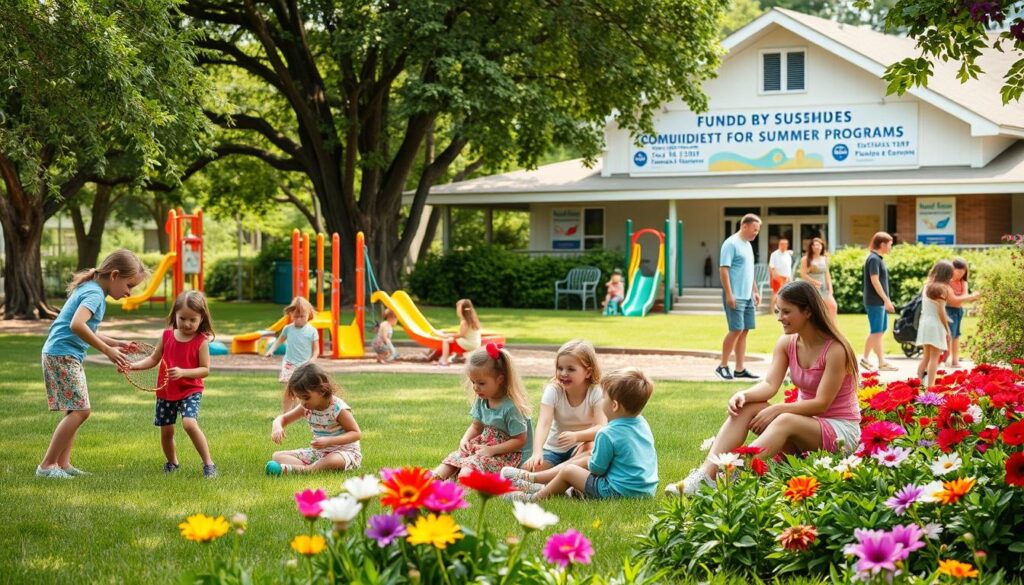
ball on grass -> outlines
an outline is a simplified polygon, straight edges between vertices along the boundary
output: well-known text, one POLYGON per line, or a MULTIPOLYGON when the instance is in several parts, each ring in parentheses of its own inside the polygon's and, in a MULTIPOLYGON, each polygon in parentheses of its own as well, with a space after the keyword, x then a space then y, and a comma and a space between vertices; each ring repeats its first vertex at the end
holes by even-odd
POLYGON ((265 474, 272 476, 280 476, 282 471, 281 465, 277 462, 272 460, 266 463, 265 470, 265 474))

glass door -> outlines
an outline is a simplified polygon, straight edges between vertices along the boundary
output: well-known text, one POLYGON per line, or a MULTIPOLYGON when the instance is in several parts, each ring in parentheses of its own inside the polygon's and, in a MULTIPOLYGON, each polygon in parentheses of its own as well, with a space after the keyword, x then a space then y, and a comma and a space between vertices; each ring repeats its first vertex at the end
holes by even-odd
MULTIPOLYGON (((790 244, 790 249, 794 249, 794 242, 795 224, 791 222, 775 222, 773 221, 765 226, 761 232, 767 234, 766 243, 766 249, 761 256, 767 260, 774 251, 778 249, 778 244, 779 240, 784 238, 788 240, 790 244)), ((800 255, 798 252, 794 252, 794 256, 800 255)))
POLYGON ((800 255, 802 256, 806 250, 810 240, 816 237, 820 238, 826 242, 826 249, 828 245, 827 238, 827 222, 812 221, 810 222, 800 222, 800 255))

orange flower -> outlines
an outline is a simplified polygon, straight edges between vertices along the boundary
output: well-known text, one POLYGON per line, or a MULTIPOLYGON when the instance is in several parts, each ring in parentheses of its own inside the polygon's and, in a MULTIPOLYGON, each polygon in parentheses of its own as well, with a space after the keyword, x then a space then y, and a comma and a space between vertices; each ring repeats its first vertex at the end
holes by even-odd
POLYGON ((976 481, 974 478, 968 478, 966 479, 957 479, 943 483, 943 491, 936 493, 935 497, 937 501, 943 504, 952 504, 958 501, 971 490, 976 481))
POLYGON ((803 525, 799 525, 786 528, 776 539, 784 549, 794 551, 806 551, 811 544, 816 540, 817 532, 815 526, 803 525))
POLYGON ((945 560, 940 560, 938 569, 939 573, 959 579, 978 577, 979 571, 970 564, 951 559, 945 560))
POLYGON ((419 508, 430 495, 433 489, 434 480, 429 471, 418 467, 405 467, 397 470, 390 470, 382 483, 383 492, 381 498, 381 505, 392 507, 395 513, 401 514, 419 508))
POLYGON ((784 496, 794 503, 798 503, 804 499, 812 497, 816 492, 820 484, 816 478, 809 476, 797 476, 790 479, 784 492, 784 496))

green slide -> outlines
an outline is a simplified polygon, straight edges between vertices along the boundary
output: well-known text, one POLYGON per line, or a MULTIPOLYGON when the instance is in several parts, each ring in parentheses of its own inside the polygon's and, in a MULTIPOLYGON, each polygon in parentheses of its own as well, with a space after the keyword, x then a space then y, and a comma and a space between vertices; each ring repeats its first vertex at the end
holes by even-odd
POLYGON ((629 286, 627 295, 622 305, 622 311, 624 316, 645 316, 653 305, 656 297, 659 283, 662 279, 662 274, 657 270, 652 276, 645 276, 638 270, 629 286))

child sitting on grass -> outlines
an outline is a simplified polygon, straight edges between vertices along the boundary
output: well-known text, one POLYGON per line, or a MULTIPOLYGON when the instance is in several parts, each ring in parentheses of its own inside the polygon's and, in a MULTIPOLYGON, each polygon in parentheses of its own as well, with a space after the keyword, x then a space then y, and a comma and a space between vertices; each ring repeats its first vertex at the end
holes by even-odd
POLYGON ((347 403, 338 396, 339 388, 325 371, 314 363, 306 363, 294 369, 288 382, 288 390, 300 403, 288 412, 275 418, 272 425, 271 440, 279 445, 285 437, 284 427, 302 418, 306 419, 313 433, 313 439, 307 448, 275 452, 266 466, 266 472, 271 475, 332 470, 340 471, 357 468, 361 465, 362 457, 360 445, 361 431, 347 403))
POLYGON ((603 407, 609 423, 597 433, 592 454, 579 456, 552 469, 536 473, 510 467, 504 467, 500 473, 503 477, 531 482, 524 491, 507 494, 507 498, 516 501, 533 502, 564 493, 571 487, 577 493, 589 498, 605 499, 616 497, 650 497, 654 495, 658 484, 657 459, 653 435, 641 413, 653 392, 653 384, 639 369, 630 367, 611 372, 602 378, 601 383, 604 392, 603 407))
POLYGON ((394 361, 400 356, 393 344, 392 339, 395 324, 397 323, 397 315, 390 309, 385 309, 382 320, 377 327, 377 333, 372 345, 376 357, 377 363, 382 363, 394 361))

